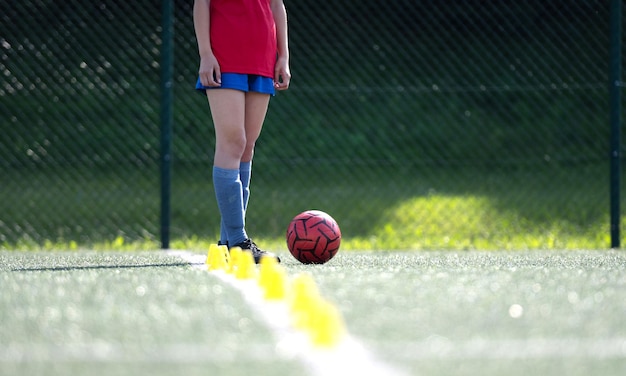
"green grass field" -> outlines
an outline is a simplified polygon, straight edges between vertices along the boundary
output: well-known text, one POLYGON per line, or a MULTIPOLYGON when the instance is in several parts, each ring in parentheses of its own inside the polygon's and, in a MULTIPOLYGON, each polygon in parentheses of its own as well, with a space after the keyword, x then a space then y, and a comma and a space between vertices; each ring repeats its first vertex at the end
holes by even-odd
MULTIPOLYGON (((324 166, 314 170, 301 168, 298 173, 274 174, 260 157, 253 182, 251 201, 246 223, 247 231, 262 247, 275 250, 284 249, 284 234, 290 220, 299 212, 310 209, 322 209, 335 217, 343 231, 343 250, 383 249, 388 250, 507 250, 546 249, 601 249, 609 246, 609 203, 605 164, 567 168, 559 166, 523 169, 505 172, 467 169, 446 169, 436 173, 394 170, 370 171, 371 176, 351 175, 346 167, 333 169, 333 175, 323 176, 324 166)), ((159 191, 157 168, 149 170, 116 171, 51 169, 6 174, 2 185, 7 199, 0 201, 0 249, 10 250, 55 249, 144 250, 159 248, 159 191)), ((171 239, 173 248, 202 250, 217 241, 220 222, 207 166, 179 166, 175 171, 172 187, 171 239), (208 171, 200 180, 198 173, 208 171)))
MULTIPOLYGON (((367 350, 363 363, 374 362, 387 368, 388 374, 431 375, 622 375, 626 370, 626 254, 620 251, 443 252, 341 252, 326 265, 304 266, 283 252, 283 266, 291 280, 301 272, 311 273, 321 293, 340 310, 351 338, 367 350)), ((276 324, 269 322, 263 305, 254 304, 244 295, 253 285, 241 289, 228 283, 200 265, 191 265, 189 260, 161 252, 23 252, 0 252, 0 278, 3 292, 0 296, 0 375, 65 375, 69 374, 164 375, 226 374, 231 375, 294 375, 345 374, 346 370, 358 369, 356 357, 347 355, 334 363, 327 361, 335 350, 286 351, 276 324)))

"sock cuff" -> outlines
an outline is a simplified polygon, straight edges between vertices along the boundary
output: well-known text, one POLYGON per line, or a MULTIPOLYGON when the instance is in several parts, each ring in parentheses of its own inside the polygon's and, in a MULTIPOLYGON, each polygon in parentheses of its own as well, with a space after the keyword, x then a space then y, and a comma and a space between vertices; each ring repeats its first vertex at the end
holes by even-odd
POLYGON ((250 171, 251 169, 252 160, 247 162, 240 162, 240 166, 239 170, 242 171, 250 171))
POLYGON ((214 166, 213 169, 213 175, 215 178, 219 178, 237 180, 239 176, 239 170, 233 169, 226 169, 214 166))

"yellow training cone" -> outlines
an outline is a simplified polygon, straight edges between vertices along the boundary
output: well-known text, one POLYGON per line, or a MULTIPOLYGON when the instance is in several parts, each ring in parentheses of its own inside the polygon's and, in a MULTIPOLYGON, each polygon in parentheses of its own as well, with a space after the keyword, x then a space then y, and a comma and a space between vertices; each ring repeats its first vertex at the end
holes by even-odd
POLYGON ((215 244, 211 244, 208 252, 207 259, 206 263, 207 263, 208 270, 212 271, 217 270, 226 270, 226 261, 223 254, 222 250, 215 244))
POLYGON ((275 260, 272 260, 268 257, 262 257, 260 261, 259 272, 259 285, 264 291, 269 286, 271 278, 273 278, 273 274, 275 271, 277 264, 275 260))
POLYGON ((229 261, 227 267, 227 272, 231 274, 235 274, 238 266, 239 260, 240 257, 243 251, 240 247, 234 247, 230 249, 230 254, 229 261))
POLYGON ((224 270, 227 270, 228 267, 230 262, 230 253, 227 246, 225 245, 218 245, 218 247, 221 251, 222 254, 225 262, 224 266, 224 270))
POLYGON ((264 255, 263 255, 260 260, 260 266, 261 270, 262 270, 267 267, 274 267, 279 264, 278 263, 277 258, 264 255))
POLYGON ((211 244, 207 253, 206 262, 205 262, 208 268, 211 263, 211 262, 213 255, 214 250, 213 249, 218 246, 214 244, 211 244))
POLYGON ((238 279, 253 279, 257 277, 257 271, 253 256, 251 252, 243 251, 239 254, 236 267, 235 276, 238 279))
POLYGON ((320 300, 314 310, 314 314, 310 318, 310 324, 309 331, 312 343, 316 346, 325 347, 331 347, 336 345, 341 341, 345 334, 345 325, 337 308, 327 301, 320 300))
POLYGON ((314 312, 321 297, 313 279, 309 274, 303 273, 297 276, 293 281, 290 304, 291 312, 293 316, 294 326, 299 329, 308 330, 310 326, 311 318, 316 313, 314 312))
MULTIPOLYGON (((284 269, 274 261, 273 263, 261 264, 261 269, 260 273, 259 284, 264 293, 264 297, 269 300, 280 300, 285 298, 287 289, 287 275, 284 269)), ((268 256, 267 259, 271 259, 268 256)))
POLYGON ((294 278, 292 288, 290 305, 293 312, 305 311, 312 299, 319 298, 319 292, 311 275, 306 273, 301 273, 294 278))

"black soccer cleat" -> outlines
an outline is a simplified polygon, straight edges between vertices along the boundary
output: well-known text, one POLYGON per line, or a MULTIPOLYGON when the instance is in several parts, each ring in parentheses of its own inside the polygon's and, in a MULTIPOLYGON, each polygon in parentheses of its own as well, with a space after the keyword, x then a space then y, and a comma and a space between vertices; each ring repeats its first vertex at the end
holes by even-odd
POLYGON ((280 264, 280 258, 272 253, 259 249, 257 245, 250 239, 246 239, 246 240, 240 243, 233 246, 234 247, 238 247, 242 249, 242 251, 247 251, 252 253, 255 263, 258 264, 261 262, 261 257, 272 257, 276 259, 280 264))

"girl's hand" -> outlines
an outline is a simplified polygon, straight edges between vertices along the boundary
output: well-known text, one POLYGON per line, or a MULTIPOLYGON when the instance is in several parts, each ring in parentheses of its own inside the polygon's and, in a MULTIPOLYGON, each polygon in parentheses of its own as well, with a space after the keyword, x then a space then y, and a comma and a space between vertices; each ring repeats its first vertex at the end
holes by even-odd
POLYGON ((279 57, 275 65, 274 81, 274 85, 276 90, 284 90, 288 89, 290 83, 291 77, 290 69, 289 68, 288 59, 284 57, 279 57))
POLYGON ((203 86, 210 87, 217 87, 221 86, 221 72, 220 67, 214 55, 211 54, 206 56, 202 56, 201 58, 199 70, 199 77, 201 82, 203 86))

